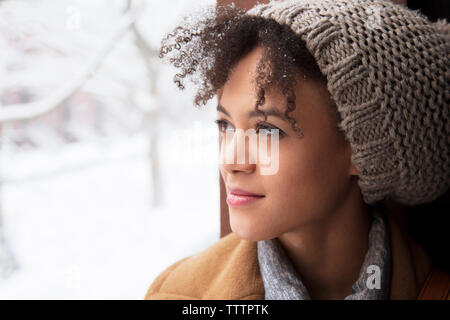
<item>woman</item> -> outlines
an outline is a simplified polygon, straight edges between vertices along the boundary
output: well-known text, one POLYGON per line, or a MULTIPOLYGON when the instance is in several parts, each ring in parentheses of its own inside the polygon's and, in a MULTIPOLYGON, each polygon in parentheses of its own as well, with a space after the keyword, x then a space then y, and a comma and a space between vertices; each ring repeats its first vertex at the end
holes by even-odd
POLYGON ((147 291, 146 299, 415 299, 424 295, 433 273, 439 277, 439 298, 448 298, 449 273, 433 267, 430 256, 408 233, 385 204, 386 199, 409 207, 430 202, 447 192, 450 179, 449 137, 450 125, 448 111, 450 70, 449 65, 450 50, 448 24, 444 21, 433 23, 419 13, 388 2, 355 0, 337 1, 298 0, 273 2, 259 5, 246 13, 232 7, 220 7, 170 34, 164 40, 160 55, 182 70, 173 80, 182 88, 185 76, 194 76, 194 83, 202 83, 195 98, 196 105, 203 104, 216 95, 222 157, 234 161, 221 163, 220 172, 226 185, 232 233, 197 255, 177 261, 158 276, 147 291), (277 162, 274 174, 261 174, 266 163, 256 161, 259 149, 245 146, 245 163, 234 159, 234 149, 243 132, 267 134, 269 129, 270 166, 277 162))

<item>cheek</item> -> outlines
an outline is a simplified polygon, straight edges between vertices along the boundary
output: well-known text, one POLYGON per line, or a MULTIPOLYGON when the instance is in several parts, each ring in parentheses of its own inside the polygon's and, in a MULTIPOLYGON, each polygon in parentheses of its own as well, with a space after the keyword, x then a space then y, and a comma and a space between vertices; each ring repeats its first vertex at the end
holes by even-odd
POLYGON ((312 214, 318 214, 329 211, 336 203, 342 195, 342 190, 345 189, 345 183, 348 178, 343 161, 337 157, 335 153, 329 149, 314 150, 300 147, 295 148, 291 147, 280 150, 279 168, 278 173, 272 176, 265 176, 265 182, 266 188, 273 195, 271 205, 273 210, 284 212, 309 212, 312 214))

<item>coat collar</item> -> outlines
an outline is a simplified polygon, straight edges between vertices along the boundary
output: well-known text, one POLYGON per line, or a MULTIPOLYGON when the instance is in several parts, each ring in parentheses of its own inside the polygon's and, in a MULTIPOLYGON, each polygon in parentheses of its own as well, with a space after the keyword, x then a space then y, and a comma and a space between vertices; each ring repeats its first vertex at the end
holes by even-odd
MULTIPOLYGON (((200 253, 177 261, 158 276, 149 289, 146 295, 145 299, 168 299, 172 300, 185 299, 207 299, 212 300, 216 299, 231 300, 264 300, 264 287, 259 268, 256 242, 240 239, 234 233, 230 233, 200 253)), ((389 299, 416 299, 423 284, 431 268, 431 262, 427 253, 406 233, 404 228, 394 215, 386 213, 391 244, 392 266, 389 299)))

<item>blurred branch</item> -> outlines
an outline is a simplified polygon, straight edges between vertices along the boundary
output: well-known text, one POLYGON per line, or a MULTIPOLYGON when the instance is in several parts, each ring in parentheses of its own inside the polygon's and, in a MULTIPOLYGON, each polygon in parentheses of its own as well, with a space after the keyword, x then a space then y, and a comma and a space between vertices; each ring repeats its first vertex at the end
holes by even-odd
POLYGON ((117 30, 94 57, 82 72, 81 72, 76 76, 66 85, 60 88, 52 95, 42 100, 34 102, 22 104, 17 104, 6 106, 0 109, 0 124, 10 122, 36 118, 49 112, 60 106, 62 102, 63 102, 71 96, 87 81, 101 65, 107 56, 122 37, 130 28, 136 20, 142 10, 138 6, 135 10, 128 12, 119 24, 117 30))
MULTIPOLYGON (((156 80, 156 75, 153 69, 152 64, 152 59, 158 56, 158 51, 150 45, 148 43, 137 27, 134 21, 131 26, 131 29, 135 38, 135 43, 137 48, 146 67, 147 76, 149 80, 149 84, 150 86, 149 90, 151 96, 156 97, 156 88, 155 84, 156 80)), ((127 10, 131 9, 133 5, 133 0, 127 0, 127 10)), ((152 112, 155 106, 151 106, 145 109, 140 111, 148 112, 152 112)), ((141 109, 142 109, 142 106, 136 106, 141 109)))
MULTIPOLYGON (((149 82, 149 86, 150 95, 154 97, 156 96, 156 85, 155 87, 156 80, 156 76, 155 72, 152 67, 151 59, 157 56, 157 51, 150 46, 141 34, 134 23, 131 27, 132 32, 135 37, 135 42, 144 63, 146 67, 147 75, 149 82)), ((151 106, 143 110, 141 105, 137 107, 141 109, 141 111, 148 112, 152 112, 156 106, 151 106)))
MULTIPOLYGON (((149 89, 150 98, 146 107, 138 103, 137 106, 140 110, 144 112, 144 123, 149 133, 149 152, 148 156, 150 168, 152 175, 152 188, 151 201, 153 206, 159 206, 163 197, 163 188, 160 176, 160 166, 158 152, 158 132, 156 125, 158 118, 159 105, 158 105, 156 85, 156 72, 152 65, 152 59, 158 55, 157 50, 151 47, 139 31, 135 23, 133 23, 131 29, 135 38, 135 43, 138 49, 142 59, 146 67, 147 75, 149 82, 149 89)), ((127 0, 127 11, 132 8, 133 0, 127 0)))

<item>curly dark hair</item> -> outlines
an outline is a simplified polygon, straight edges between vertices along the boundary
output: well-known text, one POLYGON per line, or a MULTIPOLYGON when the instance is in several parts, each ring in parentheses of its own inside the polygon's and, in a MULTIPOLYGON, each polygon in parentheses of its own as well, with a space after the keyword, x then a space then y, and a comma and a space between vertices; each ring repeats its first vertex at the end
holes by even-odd
MULTIPOLYGON (((174 76, 174 81, 180 89, 184 89, 183 79, 190 75, 195 85, 201 83, 194 99, 195 106, 205 105, 218 91, 226 82, 232 69, 240 59, 258 45, 263 46, 263 52, 256 71, 256 86, 257 98, 255 106, 256 111, 263 114, 267 121, 267 113, 257 108, 265 103, 265 93, 270 91, 274 87, 279 88, 286 99, 286 108, 284 115, 293 129, 303 135, 294 118, 288 115, 296 108, 294 86, 298 79, 310 79, 326 86, 326 78, 321 72, 315 60, 308 50, 304 41, 286 25, 281 25, 274 20, 246 15, 244 10, 231 6, 220 5, 211 10, 207 10, 205 15, 184 18, 186 25, 178 26, 162 40, 159 57, 168 61, 181 71, 174 76)), ((338 123, 340 118, 336 108, 332 109, 338 123)))
MULTIPOLYGON (((183 79, 190 75, 195 84, 202 83, 194 99, 195 105, 206 104, 226 82, 233 67, 244 55, 258 45, 262 45, 265 49, 257 68, 257 94, 256 111, 264 102, 265 92, 270 90, 271 86, 276 84, 286 98, 287 106, 285 113, 295 131, 295 120, 287 115, 295 109, 295 95, 293 89, 297 79, 311 79, 326 86, 326 79, 319 69, 315 60, 308 50, 304 41, 287 26, 279 24, 274 20, 246 15, 244 10, 230 6, 218 6, 202 15, 193 17, 185 17, 183 26, 178 26, 161 41, 160 57, 166 59, 181 71, 175 75, 174 81, 180 89, 184 89, 183 79)), ((440 198, 430 203, 408 208, 408 231, 430 254, 434 263, 450 272, 450 265, 448 257, 447 220, 450 202, 450 194, 448 192, 440 198), (433 214, 432 218, 424 221, 423 217, 433 214)), ((336 116, 337 123, 341 123, 341 118, 334 103, 332 103, 331 113, 336 116)))

